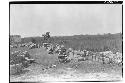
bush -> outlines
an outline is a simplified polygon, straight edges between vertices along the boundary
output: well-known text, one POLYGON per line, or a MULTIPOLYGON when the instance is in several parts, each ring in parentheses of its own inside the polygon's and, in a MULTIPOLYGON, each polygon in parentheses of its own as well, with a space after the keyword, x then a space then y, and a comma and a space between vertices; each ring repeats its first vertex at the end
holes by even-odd
POLYGON ((12 74, 21 73, 21 71, 25 68, 29 67, 31 63, 30 61, 25 59, 25 57, 30 58, 31 58, 31 57, 28 52, 24 53, 20 52, 22 53, 16 52, 18 53, 11 54, 10 57, 10 73, 12 74), (20 55, 24 55, 25 56, 20 56, 20 55))
POLYGON ((13 55, 9 58, 12 58, 10 60, 10 64, 13 65, 14 64, 18 64, 23 62, 26 61, 24 57, 22 56, 13 55))
POLYGON ((19 74, 24 68, 22 64, 18 64, 20 65, 10 65, 10 75, 17 74, 19 74))

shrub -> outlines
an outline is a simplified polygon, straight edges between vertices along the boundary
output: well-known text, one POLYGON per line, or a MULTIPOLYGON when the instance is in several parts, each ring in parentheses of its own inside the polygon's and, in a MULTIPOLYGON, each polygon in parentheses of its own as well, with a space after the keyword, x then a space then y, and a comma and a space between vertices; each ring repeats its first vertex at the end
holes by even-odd
POLYGON ((30 58, 30 57, 29 53, 24 54, 24 56, 19 56, 23 54, 24 53, 20 53, 16 52, 18 53, 12 54, 10 56, 10 73, 13 74, 19 73, 25 68, 29 67, 30 65, 30 61, 27 61, 25 58, 25 57, 30 58))

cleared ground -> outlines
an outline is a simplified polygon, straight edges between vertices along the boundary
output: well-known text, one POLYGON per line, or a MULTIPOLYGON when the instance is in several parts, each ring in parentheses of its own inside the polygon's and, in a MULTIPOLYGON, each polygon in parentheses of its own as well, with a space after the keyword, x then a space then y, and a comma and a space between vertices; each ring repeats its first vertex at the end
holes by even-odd
MULTIPOLYGON (((70 63, 66 64, 59 64, 57 61, 57 55, 49 55, 45 49, 43 48, 38 48, 30 50, 29 50, 25 48, 25 50, 28 50, 31 56, 35 59, 36 59, 37 63, 38 64, 33 64, 29 67, 20 73, 21 74, 15 75, 11 75, 10 77, 10 81, 38 81, 36 82, 41 81, 118 81, 122 79, 122 66, 108 64, 104 64, 92 61, 90 61, 74 62, 74 61, 70 63), (54 63, 56 66, 57 67, 47 68, 53 65, 54 63)), ((16 49, 11 49, 11 51, 18 50, 16 49)), ((18 48, 19 51, 19 49, 24 50, 23 48, 18 48)))

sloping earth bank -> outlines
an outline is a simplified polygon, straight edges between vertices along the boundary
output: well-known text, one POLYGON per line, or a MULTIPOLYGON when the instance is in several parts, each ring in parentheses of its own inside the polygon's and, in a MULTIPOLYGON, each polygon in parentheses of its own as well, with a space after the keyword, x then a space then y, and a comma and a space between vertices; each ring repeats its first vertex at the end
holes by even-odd
POLYGON ((77 62, 73 62, 68 64, 59 64, 55 61, 57 61, 57 55, 48 55, 46 51, 45 53, 45 49, 34 49, 29 51, 31 55, 38 63, 39 64, 33 64, 28 68, 24 70, 26 72, 16 75, 11 75, 10 77, 10 81, 28 81, 36 82, 43 81, 118 81, 122 79, 122 66, 108 64, 104 64, 96 62, 88 61, 77 62), (47 67, 50 66, 55 63, 56 67, 50 68, 47 67))

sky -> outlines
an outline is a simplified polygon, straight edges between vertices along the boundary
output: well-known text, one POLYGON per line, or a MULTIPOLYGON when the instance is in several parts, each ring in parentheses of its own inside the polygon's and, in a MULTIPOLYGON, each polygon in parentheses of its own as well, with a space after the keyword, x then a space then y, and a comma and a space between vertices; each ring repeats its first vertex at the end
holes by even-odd
POLYGON ((10 34, 13 35, 21 35, 21 37, 41 36, 46 32, 50 32, 50 35, 55 36, 65 36, 85 34, 94 34, 113 33, 117 33, 122 32, 122 4, 11 4, 10 7, 10 34))

